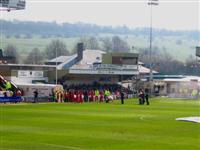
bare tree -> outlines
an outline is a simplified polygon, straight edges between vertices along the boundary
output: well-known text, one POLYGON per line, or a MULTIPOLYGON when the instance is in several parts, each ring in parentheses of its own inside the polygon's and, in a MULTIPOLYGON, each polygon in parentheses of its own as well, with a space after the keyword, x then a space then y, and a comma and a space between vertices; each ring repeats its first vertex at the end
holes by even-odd
POLYGON ((4 50, 4 55, 7 56, 15 57, 16 59, 16 63, 18 63, 19 57, 19 53, 18 55, 17 49, 14 45, 8 44, 4 50))
POLYGON ((29 54, 26 60, 25 59, 25 63, 32 64, 41 64, 44 59, 44 55, 43 54, 38 48, 36 48, 32 49, 32 50, 29 54))
POLYGON ((94 49, 99 49, 99 45, 98 40, 94 37, 90 37, 87 41, 87 48, 89 49, 93 49, 96 50, 94 49))
POLYGON ((99 49, 99 43, 97 39, 98 38, 96 38, 92 36, 93 37, 84 37, 80 38, 79 42, 85 43, 84 44, 86 49, 93 49, 94 50, 99 49))
POLYGON ((103 50, 107 51, 108 52, 112 51, 112 42, 110 38, 106 37, 105 38, 101 38, 101 42, 103 43, 103 50))
POLYGON ((123 40, 119 37, 117 36, 113 36, 112 39, 112 49, 113 51, 122 52, 128 52, 130 50, 127 42, 123 40))
POLYGON ((68 49, 67 51, 67 47, 66 45, 63 41, 57 40, 52 40, 50 44, 48 45, 47 46, 45 50, 46 57, 49 59, 55 58, 56 56, 56 51, 57 53, 57 57, 60 56, 64 55, 68 55, 69 53, 68 49))
POLYGON ((199 77, 200 73, 200 65, 197 61, 193 55, 189 55, 188 58, 187 58, 185 63, 186 73, 190 75, 192 74, 193 75, 198 75, 199 77))

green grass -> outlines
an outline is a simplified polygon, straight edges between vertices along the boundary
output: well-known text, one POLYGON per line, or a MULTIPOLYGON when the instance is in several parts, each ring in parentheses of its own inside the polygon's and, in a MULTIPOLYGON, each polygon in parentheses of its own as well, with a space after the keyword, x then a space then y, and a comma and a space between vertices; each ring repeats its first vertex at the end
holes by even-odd
POLYGON ((126 100, 124 105, 120 105, 120 101, 116 101, 108 104, 104 103, 87 103, 81 104, 67 103, 59 104, 55 103, 35 104, 0 104, 1 111, 0 134, 0 150, 65 150, 89 150, 87 149, 104 150, 116 149, 123 150, 199 150, 200 148, 199 141, 200 143, 200 124, 188 122, 175 121, 177 117, 199 116, 200 111, 199 107, 200 105, 199 101, 187 100, 159 99, 153 99, 150 106, 141 106, 137 104, 137 100, 126 100))

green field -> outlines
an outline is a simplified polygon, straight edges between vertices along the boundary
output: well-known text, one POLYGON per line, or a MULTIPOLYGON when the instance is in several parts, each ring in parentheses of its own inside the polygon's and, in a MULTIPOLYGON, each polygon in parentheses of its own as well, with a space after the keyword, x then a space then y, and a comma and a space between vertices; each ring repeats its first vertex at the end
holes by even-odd
POLYGON ((142 106, 137 104, 137 100, 127 100, 124 105, 121 105, 119 100, 108 104, 104 103, 86 103, 82 104, 66 103, 59 104, 55 103, 27 104, 23 103, 19 104, 0 104, 1 111, 0 134, 0 149, 3 150, 92 150, 154 150, 200 150, 200 124, 189 122, 175 121, 175 119, 179 117, 200 116, 200 105, 199 101, 187 100, 162 99, 158 98, 151 100, 151 106, 142 106))

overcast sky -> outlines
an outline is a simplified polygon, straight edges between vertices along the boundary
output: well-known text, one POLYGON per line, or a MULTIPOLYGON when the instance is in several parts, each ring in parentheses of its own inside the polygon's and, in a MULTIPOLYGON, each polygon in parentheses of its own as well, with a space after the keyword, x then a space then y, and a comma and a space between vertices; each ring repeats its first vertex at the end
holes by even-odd
MULTIPOLYGON (((20 20, 43 21, 55 21, 59 23, 67 22, 71 23, 80 22, 91 23, 101 25, 110 25, 114 26, 125 25, 131 27, 148 27, 150 23, 150 8, 147 4, 148 0, 97 0, 83 0, 26 0, 27 4, 25 10, 12 11, 11 12, 1 11, 1 19, 11 20, 15 19, 20 20)), ((200 0, 159 0, 159 6, 153 6, 153 27, 158 28, 163 28, 175 30, 200 30, 200 0)))

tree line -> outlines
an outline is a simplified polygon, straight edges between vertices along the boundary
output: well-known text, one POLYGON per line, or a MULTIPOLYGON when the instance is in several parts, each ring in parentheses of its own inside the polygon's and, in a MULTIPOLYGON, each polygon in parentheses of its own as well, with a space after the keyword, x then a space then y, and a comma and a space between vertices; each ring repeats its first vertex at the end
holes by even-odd
POLYGON ((40 64, 44 63, 45 60, 49 60, 54 58, 57 56, 63 56, 70 55, 76 53, 76 47, 78 42, 83 42, 85 46, 85 49, 90 49, 95 50, 100 49, 109 52, 115 51, 116 52, 128 52, 130 51, 128 43, 122 39, 118 36, 114 36, 111 38, 106 38, 108 37, 97 39, 96 37, 90 36, 92 37, 81 37, 75 44, 73 49, 71 50, 67 49, 67 45, 64 41, 57 39, 53 40, 43 49, 42 50, 36 47, 31 50, 26 57, 19 54, 17 47, 11 44, 9 44, 5 47, 4 51, 4 55, 7 56, 13 56, 17 58, 17 63, 36 64, 40 64))
MULTIPOLYGON (((187 57, 189 58, 184 62, 179 61, 174 59, 166 50, 157 50, 160 48, 156 47, 152 47, 152 55, 153 69, 161 73, 161 74, 192 75, 200 75, 200 65, 192 55, 187 57)), ((38 48, 37 47, 32 49, 26 57, 25 57, 23 61, 22 58, 17 49, 14 45, 8 44, 4 50, 4 54, 7 56, 14 56, 17 58, 17 62, 19 63, 34 64, 44 64, 45 61, 48 60, 55 58, 57 54, 57 56, 70 55, 76 53, 76 43, 74 46, 73 50, 70 51, 67 47, 66 43, 61 40, 57 39, 58 40, 53 40, 46 46, 44 50, 42 50, 38 48)), ((130 48, 127 42, 118 36, 108 37, 102 37, 98 39, 93 36, 89 36, 91 37, 81 37, 78 42, 83 42, 85 46, 86 49, 90 49, 95 50, 99 49, 108 52, 132 52, 133 48, 133 47, 130 48)), ((140 48, 138 49, 139 57, 140 55, 139 60, 144 63, 148 68, 150 63, 149 54, 149 48, 140 48)))
POLYGON ((162 74, 173 75, 195 75, 199 76, 200 74, 200 63, 193 55, 189 55, 185 62, 184 62, 177 60, 170 55, 167 51, 163 51, 163 52, 157 50, 156 51, 157 47, 153 47, 152 58, 151 56, 152 61, 150 61, 149 49, 147 48, 140 49, 140 56, 139 60, 143 62, 146 66, 146 67, 150 67, 150 62, 152 62, 152 64, 153 70, 157 71, 162 74))

